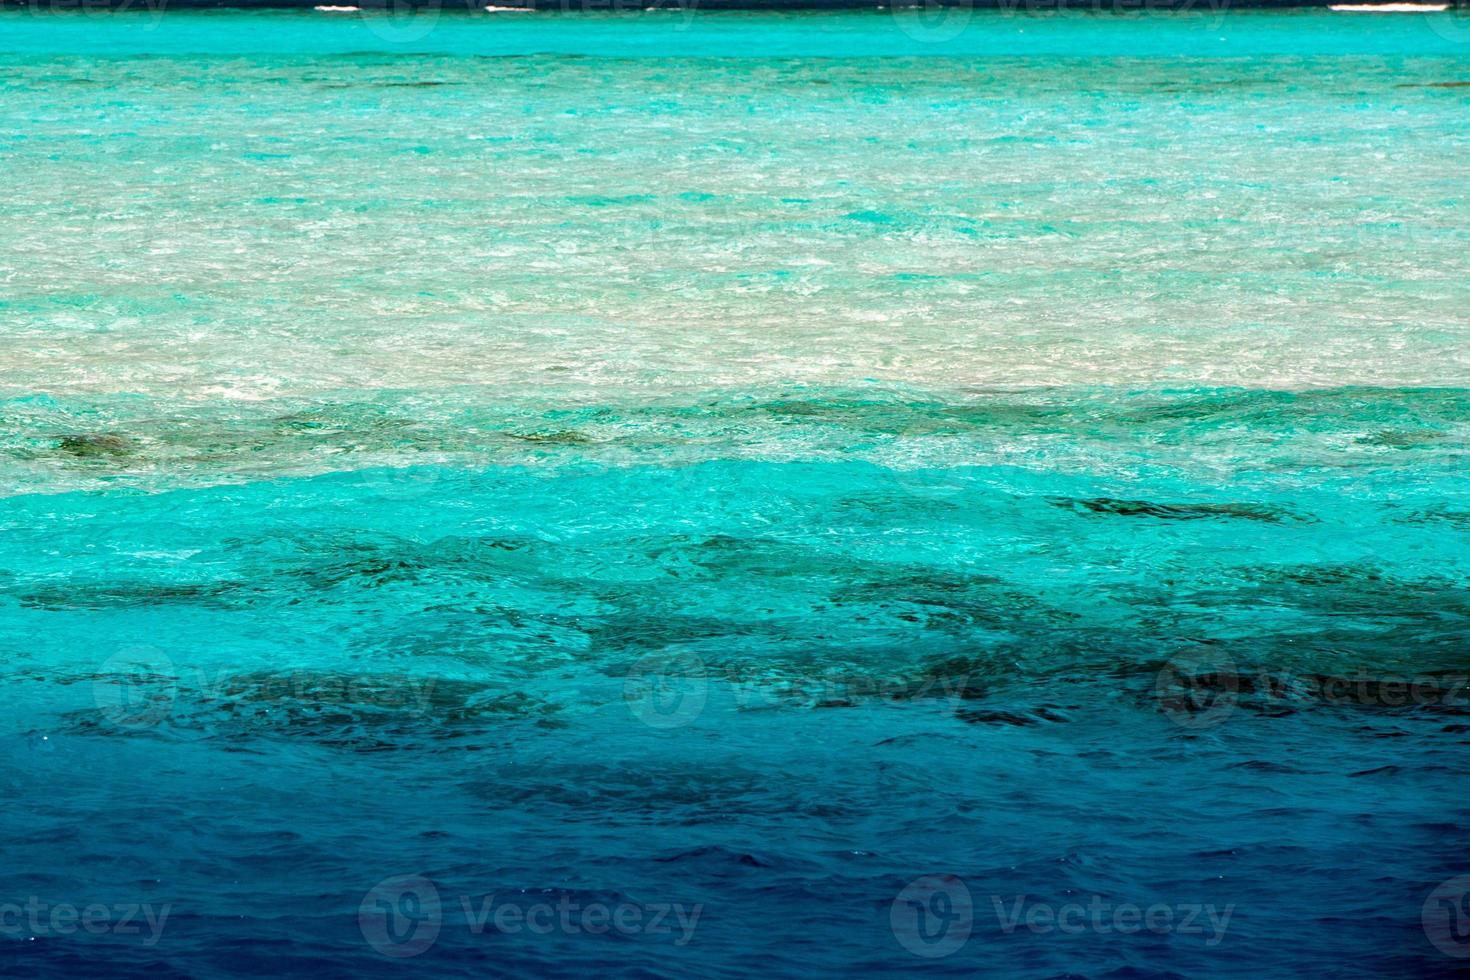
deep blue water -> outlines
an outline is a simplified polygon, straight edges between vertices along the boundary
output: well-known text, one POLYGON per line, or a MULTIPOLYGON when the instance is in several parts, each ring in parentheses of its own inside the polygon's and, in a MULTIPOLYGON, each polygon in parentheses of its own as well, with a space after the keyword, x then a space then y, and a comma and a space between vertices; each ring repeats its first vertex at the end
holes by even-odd
POLYGON ((707 462, 678 468, 590 466, 564 434, 565 465, 382 469, 157 493, 26 495, 4 501, 6 684, 13 722, 3 817, 6 892, 56 903, 167 906, 161 934, 11 937, 4 954, 25 974, 493 974, 742 975, 839 971, 1003 975, 1436 974, 1453 964, 1428 944, 1419 911, 1433 884, 1461 873, 1465 850, 1467 535, 1460 456, 1465 393, 1342 391, 1305 396, 1212 392, 1126 399, 989 397, 965 406, 786 400, 723 410, 743 429, 839 427, 850 441, 927 428, 957 439, 1101 439, 1119 455, 1160 444, 1171 462, 1129 477, 1052 471, 1034 461, 902 474, 863 461, 707 462), (942 959, 913 956, 892 905, 914 878, 956 875, 973 902, 968 942, 942 959), (691 930, 588 935, 579 909, 628 907, 683 906, 691 930), (1207 484, 1180 479, 1183 458, 1225 439, 1258 447, 1261 468, 1207 484), (1024 911, 1078 904, 1068 931, 1006 927, 1022 895, 1024 911), (1169 908, 1172 927, 1119 935, 1117 908, 1169 908), (539 935, 512 916, 565 900, 572 925, 539 935), (411 950, 420 908, 439 929, 428 949, 401 963, 374 950, 411 950), (476 925, 505 905, 504 931, 476 925), (396 932, 371 911, 384 897, 396 932))

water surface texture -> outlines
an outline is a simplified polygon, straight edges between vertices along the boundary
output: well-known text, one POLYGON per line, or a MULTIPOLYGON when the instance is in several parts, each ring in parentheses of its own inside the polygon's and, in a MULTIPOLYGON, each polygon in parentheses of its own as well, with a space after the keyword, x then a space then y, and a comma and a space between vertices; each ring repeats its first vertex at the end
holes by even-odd
POLYGON ((1460 16, 1291 13, 1017 16, 963 11, 813 15, 371 16, 320 13, 0 13, 0 655, 6 767, 0 773, 0 958, 28 976, 915 976, 1448 976, 1470 956, 1470 591, 1470 23, 1460 16))

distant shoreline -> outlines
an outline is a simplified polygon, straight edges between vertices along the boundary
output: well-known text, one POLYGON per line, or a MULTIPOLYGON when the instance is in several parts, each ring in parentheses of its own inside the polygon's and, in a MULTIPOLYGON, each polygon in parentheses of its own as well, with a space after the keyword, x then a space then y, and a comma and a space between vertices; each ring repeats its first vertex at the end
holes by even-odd
MULTIPOLYGON (((1019 13, 1070 11, 1089 11, 1101 13, 1206 11, 1218 14, 1229 10, 1324 9, 1354 0, 900 0, 897 4, 880 0, 360 0, 128 0, 0 0, 0 9, 91 10, 320 10, 324 12, 405 12, 418 9, 452 13, 481 14, 487 10, 498 11, 605 13, 660 10, 712 12, 727 11, 889 11, 894 9, 948 7, 1019 13)), ((1470 7, 1470 0, 1447 0, 1450 8, 1470 7)), ((1415 4, 1429 13, 1441 8, 1434 3, 1415 4)))

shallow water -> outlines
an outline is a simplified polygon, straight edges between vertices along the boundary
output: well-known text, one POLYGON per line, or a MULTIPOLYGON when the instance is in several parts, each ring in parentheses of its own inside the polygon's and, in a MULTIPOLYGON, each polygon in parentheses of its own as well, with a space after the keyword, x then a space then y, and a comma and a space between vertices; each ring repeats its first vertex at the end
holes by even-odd
POLYGON ((1441 975, 1466 962, 1456 932, 1466 859, 1470 726, 1470 224, 1465 215, 1470 32, 1462 18, 1200 13, 1183 16, 840 15, 393 17, 146 13, 0 16, 0 490, 0 634, 6 703, 0 956, 23 975, 712 975, 1441 975), (95 906, 91 929, 51 912, 95 906))

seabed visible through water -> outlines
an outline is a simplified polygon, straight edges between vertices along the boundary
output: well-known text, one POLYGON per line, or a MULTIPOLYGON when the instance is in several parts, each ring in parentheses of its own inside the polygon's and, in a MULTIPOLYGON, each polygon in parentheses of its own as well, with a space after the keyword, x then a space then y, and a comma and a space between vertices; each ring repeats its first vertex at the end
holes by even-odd
POLYGON ((0 632, 6 765, 0 775, 0 956, 16 976, 755 976, 823 974, 1147 977, 1450 975, 1470 952, 1466 786, 1470 691, 1470 248, 1470 31, 1459 13, 1378 17, 1312 12, 1029 16, 954 12, 413 18, 304 12, 0 13, 0 489, 0 632))

